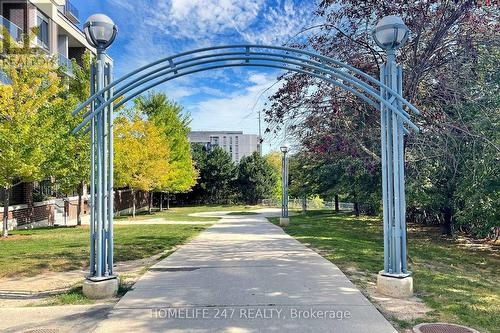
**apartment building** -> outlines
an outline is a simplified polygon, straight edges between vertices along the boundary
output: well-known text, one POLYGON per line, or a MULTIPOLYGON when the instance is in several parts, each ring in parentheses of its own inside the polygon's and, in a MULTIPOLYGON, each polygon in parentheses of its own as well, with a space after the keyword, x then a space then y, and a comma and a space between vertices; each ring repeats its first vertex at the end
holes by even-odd
MULTIPOLYGON (((0 0, 0 26, 7 30, 11 37, 17 42, 21 42, 24 33, 28 33, 36 32, 36 36, 33 41, 33 46, 45 51, 48 55, 57 57, 60 66, 66 67, 66 74, 71 75, 71 59, 75 59, 80 65, 82 60, 82 56, 87 49, 95 54, 95 49, 89 45, 82 30, 79 28, 80 20, 78 10, 69 0, 0 0)), ((0 33, 0 39, 5 37, 0 33)))
POLYGON ((255 134, 245 134, 241 131, 191 131, 188 136, 190 143, 199 143, 204 145, 207 149, 211 149, 214 147, 219 146, 231 156, 232 161, 238 163, 244 156, 248 156, 255 152, 261 152, 261 145, 259 136, 255 134))

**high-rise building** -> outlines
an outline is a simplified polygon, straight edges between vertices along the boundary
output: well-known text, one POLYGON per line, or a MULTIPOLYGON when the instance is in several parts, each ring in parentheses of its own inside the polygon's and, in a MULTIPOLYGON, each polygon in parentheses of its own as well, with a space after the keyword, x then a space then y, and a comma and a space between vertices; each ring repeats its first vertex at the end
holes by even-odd
POLYGON ((238 163, 244 156, 248 156, 255 152, 261 152, 261 145, 259 136, 255 134, 245 134, 241 131, 192 131, 188 136, 190 143, 198 143, 204 145, 207 149, 211 149, 214 147, 219 146, 231 156, 232 161, 238 163))

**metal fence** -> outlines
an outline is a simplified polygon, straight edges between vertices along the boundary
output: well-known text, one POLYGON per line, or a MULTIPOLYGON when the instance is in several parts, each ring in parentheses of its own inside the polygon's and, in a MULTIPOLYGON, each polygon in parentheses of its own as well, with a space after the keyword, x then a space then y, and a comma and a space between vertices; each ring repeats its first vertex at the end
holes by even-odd
MULTIPOLYGON (((326 201, 319 199, 307 199, 306 202, 306 209, 335 209, 335 201, 326 201)), ((281 207, 281 199, 263 199, 261 202, 262 205, 268 207, 281 207)), ((289 209, 302 209, 303 203, 303 199, 293 198, 289 198, 289 209)), ((345 211, 354 211, 354 204, 349 202, 339 202, 339 209, 345 211)))

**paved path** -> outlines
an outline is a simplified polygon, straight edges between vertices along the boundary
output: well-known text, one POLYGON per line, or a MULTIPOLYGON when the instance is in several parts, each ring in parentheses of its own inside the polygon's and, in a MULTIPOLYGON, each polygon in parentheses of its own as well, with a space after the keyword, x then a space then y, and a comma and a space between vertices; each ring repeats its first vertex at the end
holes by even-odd
POLYGON ((170 256, 152 267, 116 305, 105 320, 98 325, 95 332, 306 332, 332 332, 347 333, 352 332, 389 333, 397 332, 337 267, 306 247, 260 216, 228 216, 203 232, 197 237, 170 256), (319 316, 328 318, 310 318, 319 316))

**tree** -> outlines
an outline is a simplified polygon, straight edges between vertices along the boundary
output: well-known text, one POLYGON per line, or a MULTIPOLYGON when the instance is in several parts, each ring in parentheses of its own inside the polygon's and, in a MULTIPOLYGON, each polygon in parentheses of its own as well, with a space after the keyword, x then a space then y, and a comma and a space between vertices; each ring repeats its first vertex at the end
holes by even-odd
POLYGON ((265 158, 272 167, 276 182, 274 186, 274 189, 272 195, 275 198, 279 200, 281 198, 282 190, 282 178, 281 180, 282 174, 281 176, 282 170, 282 153, 276 151, 268 153, 265 157, 265 158))
MULTIPOLYGON (((470 93, 475 90, 493 90, 498 96, 498 87, 486 81, 479 80, 478 63, 481 48, 490 49, 500 43, 499 10, 495 7, 476 7, 474 0, 440 1, 431 0, 412 2, 400 0, 388 2, 357 0, 324 0, 318 3, 317 16, 321 23, 302 32, 309 34, 292 46, 317 52, 350 64, 378 78, 379 64, 385 61, 385 54, 376 47, 370 34, 379 18, 392 14, 401 16, 412 32, 409 41, 401 50, 397 60, 404 66, 404 96, 422 111, 422 115, 414 118, 423 130, 420 134, 408 136, 405 141, 408 216, 410 220, 440 223, 446 233, 452 233, 458 220, 466 218, 463 210, 466 205, 462 197, 465 175, 472 172, 474 179, 482 179, 481 173, 488 167, 472 168, 471 158, 481 152, 481 146, 491 146, 492 138, 484 134, 498 129, 498 123, 485 124, 477 121, 478 117, 469 117, 470 108, 464 108, 471 99, 479 96, 470 93), (467 145, 475 147, 471 155, 467 145), (473 82, 479 82, 482 87, 475 86, 473 82), (463 169, 468 164, 469 170, 463 169)), ((306 150, 324 157, 325 161, 341 161, 339 184, 345 190, 353 189, 358 200, 366 200, 379 206, 381 202, 380 187, 376 186, 380 173, 380 135, 378 126, 372 126, 379 121, 379 114, 349 93, 303 74, 294 74, 283 77, 284 84, 272 97, 265 116, 277 129, 285 119, 306 150)), ((475 200, 489 202, 495 197, 476 190, 475 200)), ((493 184, 495 180, 489 170, 483 184, 493 184)), ((498 72, 498 61, 490 65, 490 71, 498 72)))
POLYGON ((9 203, 9 191, 15 183, 41 180, 53 174, 56 169, 52 159, 55 140, 54 131, 60 125, 55 121, 59 118, 58 113, 68 111, 64 109, 65 101, 61 98, 60 94, 64 89, 55 61, 44 54, 26 47, 16 53, 10 54, 0 62, 0 71, 5 72, 10 79, 11 83, 7 85, 0 85, 0 185, 3 189, 4 197, 3 236, 7 236, 8 209, 9 203))
POLYGON ((235 181, 238 175, 238 169, 229 155, 222 148, 218 147, 208 150, 200 144, 194 144, 192 148, 192 155, 197 169, 199 173, 198 183, 194 187, 192 191, 187 197, 192 201, 213 204, 225 204, 234 201, 235 197, 235 181))
MULTIPOLYGON (((169 160, 169 181, 161 185, 163 186, 153 190, 167 192, 167 208, 169 208, 169 203, 170 193, 176 193, 185 192, 191 189, 196 183, 196 179, 198 175, 193 163, 190 144, 187 136, 190 130, 189 126, 190 118, 188 114, 183 114, 183 110, 180 105, 169 100, 165 94, 152 92, 146 96, 141 96, 134 100, 134 105, 135 109, 143 114, 161 130, 166 138, 165 143, 170 151, 169 160)), ((162 206, 163 199, 163 195, 160 201, 162 206)))
MULTIPOLYGON (((83 192, 85 185, 89 180, 90 174, 90 141, 89 134, 85 135, 80 134, 74 135, 70 132, 76 127, 81 120, 80 117, 74 117, 68 112, 61 112, 58 127, 63 130, 55 145, 56 159, 60 164, 54 176, 61 190, 65 193, 73 191, 76 187, 78 193, 77 214, 77 225, 81 225, 82 200, 83 192)), ((86 51, 82 58, 82 66, 79 66, 73 59, 73 75, 68 78, 68 88, 64 94, 67 110, 74 110, 77 104, 83 102, 90 97, 90 68, 92 60, 90 52, 86 51)))
POLYGON ((259 152, 254 152, 252 155, 243 157, 238 166, 238 173, 237 184, 239 189, 239 193, 242 201, 248 204, 257 204, 262 199, 271 195, 275 191, 276 181, 276 175, 272 165, 264 158, 260 156, 259 152))
POLYGON ((169 163, 170 155, 170 151, 168 147, 165 143, 165 137, 160 129, 151 122, 141 118, 136 112, 130 116, 120 116, 115 121, 114 152, 114 159, 115 165, 114 169, 115 185, 123 187, 127 186, 132 189, 133 201, 133 216, 135 217, 136 204, 135 195, 135 190, 150 191, 157 188, 161 188, 170 181, 170 176, 169 171, 171 167, 169 163))

